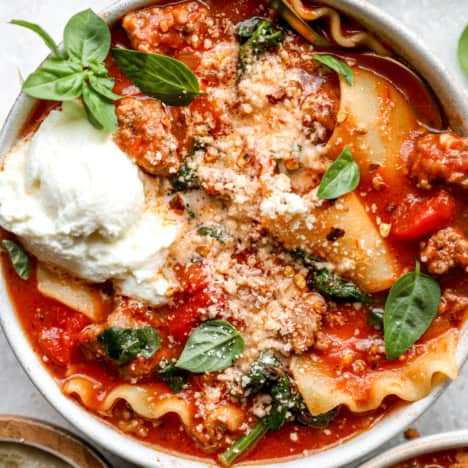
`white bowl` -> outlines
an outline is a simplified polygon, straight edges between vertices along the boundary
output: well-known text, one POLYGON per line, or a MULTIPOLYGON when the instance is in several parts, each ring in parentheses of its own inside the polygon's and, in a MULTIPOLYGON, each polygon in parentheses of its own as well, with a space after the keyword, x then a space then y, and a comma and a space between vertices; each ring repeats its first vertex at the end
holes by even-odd
MULTIPOLYGON (((0 321, 9 342, 26 373, 48 401, 72 424, 90 439, 112 452, 134 463, 149 467, 193 468, 213 466, 207 463, 179 457, 157 450, 124 435, 86 411, 71 399, 65 397, 32 348, 23 332, 6 290, 4 277, 0 274, 0 302, 1 308, 0 321)), ((452 128, 462 134, 468 134, 468 103, 463 91, 454 85, 449 73, 436 58, 427 52, 419 41, 390 16, 363 0, 324 0, 323 2, 351 16, 376 33, 425 78, 439 98, 452 128)), ((426 398, 395 410, 371 429, 336 447, 310 455, 309 457, 275 463, 274 467, 303 468, 314 466, 325 468, 347 466, 367 456, 387 441, 399 433, 431 406, 446 388, 448 381, 436 387, 426 398)), ((4 154, 14 143, 34 104, 33 100, 21 93, 14 105, 0 134, 0 154, 4 154)), ((154 0, 123 0, 115 3, 101 13, 109 23, 113 23, 129 10, 155 3, 154 0)), ((468 336, 464 334, 459 345, 457 362, 460 368, 468 356, 468 336)))

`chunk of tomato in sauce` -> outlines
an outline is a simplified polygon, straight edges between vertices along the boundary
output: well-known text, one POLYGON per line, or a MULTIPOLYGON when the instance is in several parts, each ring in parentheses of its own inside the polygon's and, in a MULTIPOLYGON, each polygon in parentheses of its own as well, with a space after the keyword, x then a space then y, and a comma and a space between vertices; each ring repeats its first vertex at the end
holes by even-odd
POLYGON ((444 190, 440 190, 432 195, 422 196, 408 195, 398 206, 393 214, 392 225, 392 233, 395 238, 406 240, 415 240, 423 237, 431 233, 449 226, 452 222, 456 213, 456 204, 452 196, 444 190))
POLYGON ((74 354, 77 350, 79 344, 78 339, 79 333, 85 326, 89 324, 89 319, 82 314, 59 304, 55 304, 45 308, 38 308, 35 313, 33 318, 34 322, 33 327, 37 334, 37 341, 42 353, 56 365, 61 366, 65 366, 71 362, 74 354))

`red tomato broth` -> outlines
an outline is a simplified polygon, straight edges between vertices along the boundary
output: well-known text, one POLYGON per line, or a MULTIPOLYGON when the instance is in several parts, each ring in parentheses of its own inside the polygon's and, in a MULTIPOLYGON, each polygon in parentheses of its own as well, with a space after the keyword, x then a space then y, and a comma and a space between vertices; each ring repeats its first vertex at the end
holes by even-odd
MULTIPOLYGON (((8 290, 25 332, 38 356, 47 356, 47 350, 54 355, 51 345, 41 338, 41 333, 46 329, 65 329, 72 339, 60 345, 70 348, 69 359, 74 375, 82 375, 95 381, 98 385, 94 402, 96 409, 113 387, 125 382, 112 369, 99 362, 85 360, 80 350, 73 346, 73 337, 90 322, 87 318, 59 303, 43 296, 37 291, 35 274, 27 282, 18 278, 11 265, 4 255, 2 262, 8 290), (71 316, 73 320, 67 321, 63 316, 71 316)), ((309 428, 290 423, 278 431, 269 431, 262 439, 242 460, 256 461, 303 455, 305 451, 313 451, 326 448, 351 438, 369 429, 400 403, 396 398, 390 397, 377 410, 361 414, 353 413, 345 408, 340 408, 339 415, 326 429, 309 428)), ((323 332, 333 340, 332 350, 325 353, 315 352, 339 377, 344 371, 353 375, 353 371, 345 361, 346 352, 352 351, 355 358, 365 362, 368 370, 378 368, 392 369, 405 364, 400 361, 389 361, 370 362, 368 353, 356 350, 355 343, 360 340, 382 337, 382 332, 371 326, 368 321, 368 306, 364 305, 359 309, 351 305, 338 304, 336 308, 345 321, 341 326, 325 321, 323 332)), ((358 192, 369 211, 375 203, 377 215, 382 221, 391 223, 393 211, 388 206, 397 206, 409 195, 417 197, 428 197, 427 193, 417 189, 406 176, 376 192, 372 187, 372 171, 362 168, 362 179, 358 192)), ((167 415, 158 423, 142 420, 142 424, 147 428, 147 435, 131 434, 145 442, 163 449, 205 459, 211 459, 183 429, 176 415, 167 415)), ((188 295, 182 296, 176 309, 165 311, 167 320, 154 320, 163 337, 171 333, 182 343, 190 330, 198 324, 197 309, 208 300, 201 286, 189 291, 188 295)), ((257 15, 264 16, 266 11, 264 4, 251 0, 242 0, 238 2, 213 2, 212 8, 216 15, 225 15, 235 22, 257 15)), ((450 329, 459 328, 463 318, 444 313, 435 320, 426 334, 408 354, 408 359, 422 352, 429 341, 450 329)), ((399 262, 408 270, 414 270, 418 241, 397 239, 390 235, 388 241, 399 262)), ((106 62, 111 75, 115 80, 114 92, 127 96, 141 95, 139 91, 118 68, 110 56, 106 62)), ((39 103, 24 128, 21 135, 27 135, 35 131, 47 114, 57 103, 39 103)), ((60 385, 69 375, 60 361, 56 362, 49 357, 42 362, 60 385)), ((126 34, 119 25, 113 28, 113 46, 131 47, 126 34)), ((124 405, 120 401, 111 416, 100 416, 114 426, 119 427, 120 418, 115 416, 124 405)), ((424 104, 414 103, 415 107, 428 110, 428 118, 434 123, 433 109, 424 104)), ((455 273, 442 281, 452 284, 460 281, 461 273, 455 273)), ((461 197, 455 196, 457 218, 464 209, 461 197)), ((190 400, 193 396, 193 377, 188 390, 184 390, 183 395, 190 400)), ((191 105, 203 110, 205 99, 199 98, 191 105)), ((168 392, 169 388, 164 383, 157 383, 159 391, 168 392)), ((466 277, 461 287, 468 292, 468 281, 466 277)), ((406 97, 424 100, 416 93, 406 97)), ((168 351, 163 345, 158 352, 163 354, 168 351)), ((155 378, 144 383, 155 384, 155 378)), ((382 175, 385 182, 385 171, 381 169, 382 175)), ((359 391, 366 392, 365 386, 359 391)))

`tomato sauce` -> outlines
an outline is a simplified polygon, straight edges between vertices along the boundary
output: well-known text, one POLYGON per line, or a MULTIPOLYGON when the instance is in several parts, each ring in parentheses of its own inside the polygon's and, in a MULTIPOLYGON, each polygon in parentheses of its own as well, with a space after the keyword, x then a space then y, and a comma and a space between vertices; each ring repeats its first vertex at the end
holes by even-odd
MULTIPOLYGON (((27 282, 18 278, 8 260, 3 257, 2 263, 9 293, 24 330, 32 346, 58 384, 62 384, 68 376, 63 363, 71 363, 75 374, 86 376, 96 382, 95 405, 97 409, 105 394, 114 387, 125 382, 113 370, 98 362, 86 360, 77 345, 77 334, 90 322, 86 317, 49 298, 44 297, 38 292, 34 273, 27 282)), ((369 429, 393 409, 401 404, 397 398, 390 397, 376 410, 365 413, 353 413, 344 407, 339 409, 339 416, 326 428, 310 428, 291 423, 284 425, 279 431, 269 431, 242 461, 262 461, 300 456, 341 443, 369 429)), ((356 351, 355 343, 360 340, 376 339, 382 336, 381 331, 369 323, 369 304, 358 308, 352 305, 338 304, 332 315, 341 317, 340 325, 325 319, 323 332, 333 339, 333 346, 326 354, 317 352, 337 374, 350 369, 346 363, 346 356, 352 349, 355 360, 362 360, 367 370, 400 366, 400 362, 375 362, 370 353, 356 351)), ((372 180, 375 175, 374 168, 363 168, 361 182, 358 191, 368 209, 374 209, 383 223, 395 223, 395 213, 409 196, 425 202, 439 195, 420 191, 407 178, 399 178, 397 183, 377 191, 372 189, 372 180)), ((442 128, 444 123, 438 111, 438 106, 423 83, 414 77, 410 81, 400 79, 392 65, 374 57, 359 57, 363 67, 387 78, 397 86, 420 114, 421 120, 431 127, 442 128)), ((167 415, 158 424, 138 418, 144 430, 132 434, 144 442, 162 449, 204 459, 212 459, 184 431, 176 415, 167 415)), ((197 312, 200 303, 206 304, 210 300, 202 290, 205 279, 198 277, 195 282, 192 277, 186 296, 180 298, 177 314, 166 311, 167 320, 159 324, 161 333, 172 334, 183 343, 191 329, 199 323, 197 312)), ((234 2, 208 2, 216 15, 229 17, 234 23, 253 16, 263 16, 267 13, 264 3, 251 0, 241 0, 234 2)), ((388 241, 399 261, 408 270, 413 270, 421 232, 417 232, 417 240, 390 234, 388 241)), ((414 352, 423 352, 426 342, 450 329, 458 329, 464 317, 445 314, 437 318, 414 352)), ((114 92, 126 96, 140 95, 139 91, 118 68, 110 56, 106 64, 115 82, 114 92)), ((45 117, 58 104, 39 102, 20 135, 25 136, 35 131, 45 117)), ((466 209, 456 194, 448 191, 445 206, 450 206, 444 219, 430 220, 428 224, 448 223, 455 217, 459 218, 466 209)), ((112 46, 131 47, 123 28, 118 25, 112 30, 112 46)), ((121 401, 115 407, 111 416, 101 416, 110 423, 122 429, 122 413, 127 410, 121 401)), ((468 280, 461 281, 461 275, 455 272, 445 280, 449 283, 458 282, 464 291, 468 291, 468 280)), ((452 459, 452 452, 446 452, 440 460, 452 459)), ((188 390, 183 395, 190 399, 194 390, 188 390)), ((169 352, 163 346, 159 353, 169 352)), ((223 298, 216 298, 218 304, 223 298)))

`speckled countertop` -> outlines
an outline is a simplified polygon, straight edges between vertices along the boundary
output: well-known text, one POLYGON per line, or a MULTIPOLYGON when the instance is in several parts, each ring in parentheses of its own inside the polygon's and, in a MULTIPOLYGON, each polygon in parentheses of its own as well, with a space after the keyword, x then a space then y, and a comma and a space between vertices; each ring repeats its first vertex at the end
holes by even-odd
MULTIPOLYGON (((19 18, 37 22, 46 28, 54 38, 60 38, 64 24, 72 14, 90 6, 98 12, 108 4, 110 0, 0 0, 0 124, 3 122, 20 89, 20 77, 28 75, 46 55, 47 50, 33 34, 6 24, 10 19, 19 18)), ((423 39, 429 49, 441 59, 451 71, 460 85, 468 89, 468 79, 463 76, 458 66, 456 56, 456 46, 459 35, 468 21, 468 0, 368 0, 389 12, 423 39)), ((49 405, 31 383, 17 362, 2 333, 0 331, 0 413, 18 414, 40 418, 70 428, 69 424, 49 405)), ((459 378, 427 413, 420 418, 414 425, 422 435, 464 428, 468 428, 468 366, 459 378)), ((115 468, 129 467, 131 465, 114 457, 108 456, 115 468)), ((402 438, 396 438, 387 445, 396 445, 402 438)))

